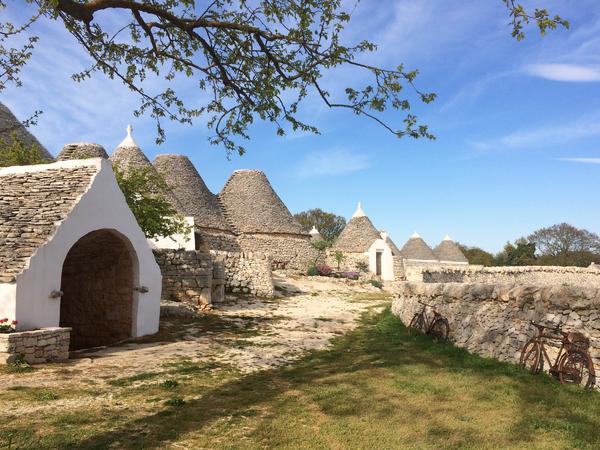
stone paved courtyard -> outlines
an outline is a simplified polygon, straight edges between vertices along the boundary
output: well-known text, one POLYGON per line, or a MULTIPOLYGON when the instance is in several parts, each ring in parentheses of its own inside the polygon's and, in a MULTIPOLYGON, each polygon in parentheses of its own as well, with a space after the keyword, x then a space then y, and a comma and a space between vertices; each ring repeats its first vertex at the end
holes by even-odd
MULTIPOLYGON (((182 362, 199 363, 212 367, 213 371, 232 370, 245 374, 281 366, 300 358, 308 351, 326 348, 332 339, 355 328, 362 313, 371 308, 381 308, 388 303, 383 292, 370 286, 350 285, 340 281, 321 278, 285 278, 276 275, 275 279, 280 298, 268 300, 229 297, 210 312, 197 318, 170 318, 161 320, 161 331, 156 335, 110 347, 76 353, 70 362, 63 364, 40 365, 31 373, 1 374, 3 385, 8 388, 32 386, 41 387, 87 387, 101 383, 110 383, 114 378, 135 377, 141 374, 166 372, 171 365, 182 362)), ((52 402, 52 408, 62 407, 68 400, 52 402)))

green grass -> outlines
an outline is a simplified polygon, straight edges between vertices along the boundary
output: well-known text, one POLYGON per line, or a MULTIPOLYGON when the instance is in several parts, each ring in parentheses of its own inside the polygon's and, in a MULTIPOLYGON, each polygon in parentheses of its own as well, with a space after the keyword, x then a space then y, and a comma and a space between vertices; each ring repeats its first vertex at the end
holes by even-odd
MULTIPOLYGON (((11 434, 13 448, 163 448, 167 447, 190 448, 246 449, 263 448, 341 449, 452 448, 600 448, 600 395, 573 387, 563 386, 546 376, 532 376, 515 366, 476 356, 450 345, 434 343, 424 336, 409 336, 404 326, 387 310, 382 314, 366 316, 362 327, 337 339, 331 350, 312 353, 292 367, 245 376, 229 369, 214 377, 214 367, 184 360, 166 365, 168 378, 130 381, 107 386, 115 400, 114 406, 101 405, 65 411, 39 411, 0 421, 0 449, 11 434)), ((31 399, 32 392, 23 392, 23 399, 16 398, 17 390, 3 404, 6 411, 31 399)), ((68 393, 58 392, 59 400, 68 393)))

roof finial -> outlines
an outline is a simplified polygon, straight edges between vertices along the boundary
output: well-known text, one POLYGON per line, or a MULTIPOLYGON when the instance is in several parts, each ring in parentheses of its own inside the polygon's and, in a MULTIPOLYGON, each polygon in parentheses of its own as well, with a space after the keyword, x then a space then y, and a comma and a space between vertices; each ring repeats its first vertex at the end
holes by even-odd
POLYGON ((118 147, 139 147, 138 145, 133 138, 132 134, 133 130, 133 126, 130 124, 126 127, 127 135, 125 139, 120 143, 118 147))
POLYGON ((319 232, 315 225, 313 225, 313 226, 309 233, 312 235, 313 234, 319 234, 319 232))
POLYGON ((411 239, 416 239, 420 238, 420 236, 416 231, 411 235, 411 239))
POLYGON ((356 212, 353 214, 352 218, 360 217, 364 217, 366 215, 363 210, 361 202, 359 200, 358 205, 356 212))
POLYGON ((451 237, 447 234, 446 234, 443 240, 444 241, 452 241, 451 237))

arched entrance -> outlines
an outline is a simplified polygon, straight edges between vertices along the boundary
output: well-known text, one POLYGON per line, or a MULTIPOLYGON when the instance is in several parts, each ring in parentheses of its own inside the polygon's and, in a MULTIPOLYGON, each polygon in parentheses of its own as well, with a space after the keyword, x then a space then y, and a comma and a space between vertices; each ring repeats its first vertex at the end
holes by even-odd
POLYGON ((71 350, 107 345, 129 338, 132 333, 134 269, 129 242, 125 238, 110 230, 99 230, 87 234, 74 244, 68 253, 63 264, 61 283, 62 296, 60 310, 60 327, 72 327, 71 350))

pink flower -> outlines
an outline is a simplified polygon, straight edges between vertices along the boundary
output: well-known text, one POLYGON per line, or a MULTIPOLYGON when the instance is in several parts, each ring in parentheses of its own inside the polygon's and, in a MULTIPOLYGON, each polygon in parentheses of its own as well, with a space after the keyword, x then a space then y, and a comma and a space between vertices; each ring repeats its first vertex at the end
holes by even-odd
POLYGON ((11 324, 13 325, 13 326, 18 324, 18 321, 17 320, 13 320, 11 324))

